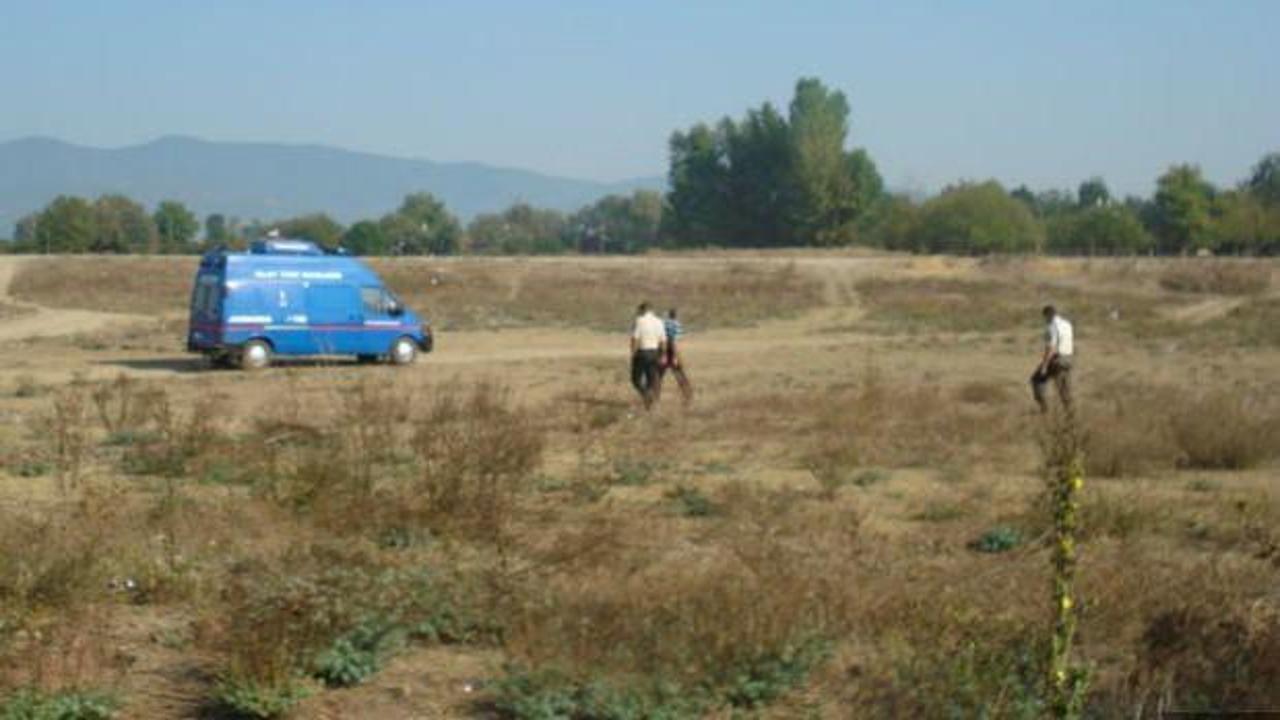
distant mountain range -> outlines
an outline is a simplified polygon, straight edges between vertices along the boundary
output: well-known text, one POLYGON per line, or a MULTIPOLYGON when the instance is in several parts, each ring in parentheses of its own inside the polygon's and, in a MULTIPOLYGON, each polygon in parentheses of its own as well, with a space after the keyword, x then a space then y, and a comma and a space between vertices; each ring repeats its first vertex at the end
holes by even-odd
POLYGON ((664 187, 662 177, 641 178, 612 184, 550 176, 530 171, 469 163, 448 163, 384 156, 313 145, 214 142, 170 135, 141 145, 112 149, 91 148, 46 138, 30 138, 0 143, 0 237, 9 237, 14 223, 25 214, 41 208, 60 193, 91 198, 108 193, 121 193, 151 208, 166 198, 183 202, 202 218, 213 211, 245 219, 280 219, 313 212, 324 212, 343 222, 377 217, 396 208, 407 193, 427 191, 442 199, 464 221, 478 213, 501 210, 518 201, 564 211, 575 210, 606 195, 664 187))

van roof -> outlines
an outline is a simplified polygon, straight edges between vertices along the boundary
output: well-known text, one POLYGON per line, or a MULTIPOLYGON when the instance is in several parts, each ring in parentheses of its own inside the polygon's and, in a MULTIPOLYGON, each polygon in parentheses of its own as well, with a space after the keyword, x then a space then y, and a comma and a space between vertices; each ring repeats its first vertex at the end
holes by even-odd
POLYGON ((375 272, 358 259, 348 255, 275 253, 229 252, 224 250, 207 253, 201 263, 202 270, 224 271, 226 281, 301 282, 343 282, 369 286, 384 286, 375 272))

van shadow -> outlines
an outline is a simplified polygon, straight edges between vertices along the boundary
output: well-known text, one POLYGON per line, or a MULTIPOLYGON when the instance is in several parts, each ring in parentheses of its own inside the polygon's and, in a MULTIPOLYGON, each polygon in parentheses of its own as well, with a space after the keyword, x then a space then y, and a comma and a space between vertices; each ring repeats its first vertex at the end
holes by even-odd
MULTIPOLYGON (((129 358, 98 360, 93 364, 101 366, 112 366, 139 371, 163 371, 183 374, 238 371, 238 368, 218 366, 211 363, 208 359, 201 357, 158 357, 156 358, 129 358)), ((340 358, 306 358, 298 359, 277 357, 272 360, 272 368, 315 368, 341 366, 351 366, 363 364, 354 359, 340 358)))
POLYGON ((180 373, 192 373, 213 371, 213 367, 207 360, 201 357, 161 357, 159 358, 137 358, 98 360, 93 363, 100 366, 114 366, 133 370, 146 371, 166 371, 180 373))

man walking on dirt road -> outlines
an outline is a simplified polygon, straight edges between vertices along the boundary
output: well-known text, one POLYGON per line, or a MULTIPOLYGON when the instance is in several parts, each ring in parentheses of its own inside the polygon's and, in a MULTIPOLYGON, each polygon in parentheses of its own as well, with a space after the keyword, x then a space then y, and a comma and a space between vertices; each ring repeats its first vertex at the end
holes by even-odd
POLYGON ((1052 380, 1062 403, 1069 411, 1072 407, 1071 384, 1071 375, 1073 360, 1073 328, 1070 322, 1058 314, 1053 305, 1047 305, 1041 310, 1046 323, 1044 335, 1045 343, 1041 360, 1031 378, 1033 395, 1042 412, 1048 412, 1045 387, 1052 380))
POLYGON ((642 303, 638 308, 638 314, 634 322, 630 338, 632 383, 643 399, 645 408, 649 409, 658 398, 660 378, 660 363, 662 352, 666 343, 666 333, 663 321, 652 312, 647 303, 642 303))

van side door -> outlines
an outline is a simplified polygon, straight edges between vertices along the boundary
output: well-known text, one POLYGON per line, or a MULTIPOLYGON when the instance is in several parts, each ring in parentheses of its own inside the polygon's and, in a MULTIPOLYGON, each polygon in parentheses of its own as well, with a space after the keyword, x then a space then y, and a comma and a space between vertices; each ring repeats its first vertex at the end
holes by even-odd
POLYGON ((388 351, 394 339, 401 334, 400 305, 388 291, 378 286, 361 286, 360 291, 362 303, 364 331, 361 354, 384 354, 388 351))
POLYGON ((280 282, 282 283, 265 283, 258 289, 261 295, 260 302, 263 308, 270 308, 272 323, 268 333, 277 353, 286 354, 308 354, 313 341, 307 321, 304 286, 299 283, 280 282))
POLYGON ((360 294, 356 286, 341 284, 311 283, 307 290, 306 308, 313 343, 312 354, 353 354, 359 352, 363 323, 360 294))

